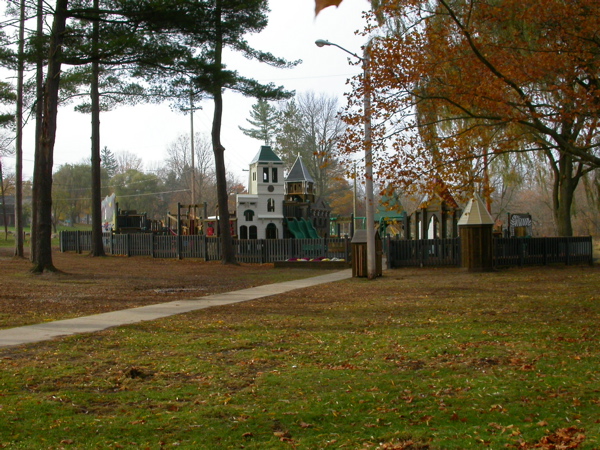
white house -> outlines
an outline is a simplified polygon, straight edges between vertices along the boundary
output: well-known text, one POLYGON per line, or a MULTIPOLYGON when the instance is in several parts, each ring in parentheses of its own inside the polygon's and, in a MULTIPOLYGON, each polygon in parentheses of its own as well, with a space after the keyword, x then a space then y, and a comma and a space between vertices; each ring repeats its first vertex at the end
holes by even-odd
POLYGON ((238 229, 238 235, 240 239, 278 239, 283 237, 283 204, 285 193, 283 162, 273 151, 270 146, 262 146, 250 164, 249 173, 248 194, 237 194, 237 209, 236 213, 238 229))

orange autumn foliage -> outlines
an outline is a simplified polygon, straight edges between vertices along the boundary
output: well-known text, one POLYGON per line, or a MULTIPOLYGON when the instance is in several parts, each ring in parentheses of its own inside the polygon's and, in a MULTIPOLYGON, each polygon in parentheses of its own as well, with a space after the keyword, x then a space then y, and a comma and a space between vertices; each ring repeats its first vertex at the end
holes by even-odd
POLYGON ((562 185, 556 188, 555 208, 557 215, 568 216, 571 192, 582 173, 600 168, 600 40, 596 29, 600 19, 600 3, 596 0, 579 0, 572 2, 561 0, 475 0, 381 0, 365 31, 365 37, 370 39, 370 71, 369 86, 357 77, 343 118, 351 128, 345 139, 347 152, 363 151, 363 118, 362 104, 365 91, 372 96, 372 140, 375 170, 383 184, 400 186, 406 192, 431 189, 441 178, 448 186, 468 192, 483 179, 481 160, 508 152, 537 152, 547 159, 562 185))

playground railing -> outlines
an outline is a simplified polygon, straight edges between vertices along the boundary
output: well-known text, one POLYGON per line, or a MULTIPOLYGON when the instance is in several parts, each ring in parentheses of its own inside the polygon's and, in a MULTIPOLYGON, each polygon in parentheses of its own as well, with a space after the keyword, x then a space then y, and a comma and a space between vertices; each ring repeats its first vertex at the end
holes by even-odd
MULTIPOLYGON (((539 265, 558 263, 568 264, 593 263, 593 245, 591 237, 547 237, 543 238, 493 238, 494 266, 510 266, 539 265)), ((104 248, 107 254, 130 256, 151 256, 155 258, 195 258, 209 260, 220 260, 221 256, 220 238, 201 235, 190 236, 156 235, 149 233, 121 234, 103 233, 104 248)), ((233 242, 238 261, 245 263, 269 263, 296 258, 314 258, 321 257, 351 260, 351 249, 350 238, 241 240, 235 238, 233 242)), ((384 243, 385 253, 390 267, 426 266, 460 266, 460 238, 448 239, 407 240, 395 238, 385 238, 384 243)), ((91 231, 62 231, 60 235, 60 251, 74 251, 79 253, 91 251, 91 231)))

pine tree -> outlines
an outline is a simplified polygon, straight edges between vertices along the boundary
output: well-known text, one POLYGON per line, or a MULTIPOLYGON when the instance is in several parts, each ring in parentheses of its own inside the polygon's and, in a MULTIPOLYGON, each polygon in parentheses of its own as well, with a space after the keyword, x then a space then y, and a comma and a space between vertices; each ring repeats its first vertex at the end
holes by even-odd
POLYGON ((106 170, 108 177, 111 178, 117 173, 118 163, 115 156, 111 150, 105 145, 101 151, 101 158, 102 168, 106 170))
POLYGON ((250 118, 245 120, 253 126, 253 128, 244 128, 239 125, 239 129, 246 135, 254 139, 260 140, 266 145, 270 145, 274 142, 274 138, 278 128, 279 115, 277 110, 264 99, 259 99, 257 103, 253 105, 250 114, 250 118))

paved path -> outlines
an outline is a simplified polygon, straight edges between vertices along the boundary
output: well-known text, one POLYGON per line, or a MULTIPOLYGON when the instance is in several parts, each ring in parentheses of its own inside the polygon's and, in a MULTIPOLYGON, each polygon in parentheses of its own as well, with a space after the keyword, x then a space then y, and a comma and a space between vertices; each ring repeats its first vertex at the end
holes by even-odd
POLYGON ((232 304, 284 293, 293 290, 346 279, 351 277, 351 269, 341 271, 304 279, 261 286, 225 293, 206 296, 188 300, 181 300, 116 311, 71 319, 61 320, 39 324, 0 330, 0 348, 49 340, 57 337, 103 330, 112 327, 156 319, 206 308, 213 306, 232 304))

